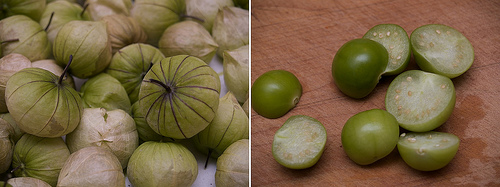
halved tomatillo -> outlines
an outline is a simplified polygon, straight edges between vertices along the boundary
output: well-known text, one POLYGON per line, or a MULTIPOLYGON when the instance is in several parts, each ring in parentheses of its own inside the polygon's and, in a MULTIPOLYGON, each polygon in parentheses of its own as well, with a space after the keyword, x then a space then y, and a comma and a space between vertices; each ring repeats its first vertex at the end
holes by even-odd
POLYGON ((444 167, 452 160, 457 153, 460 141, 458 137, 449 133, 429 131, 429 132, 417 133, 413 132, 401 134, 397 145, 399 153, 405 162, 412 168, 423 171, 433 171, 444 167))
POLYGON ((469 69, 473 62, 474 58, 474 52, 473 47, 467 38, 458 31, 451 27, 438 24, 428 24, 420 27, 414 30, 410 36, 412 51, 418 65, 422 70, 446 76, 452 78, 459 76, 469 69))
POLYGON ((454 108, 456 99, 455 90, 453 83, 449 78, 444 76, 419 70, 410 70, 398 75, 390 84, 387 91, 385 101, 386 110, 396 117, 401 127, 414 132, 423 132, 432 130, 443 124, 450 116, 454 108))
POLYGON ((297 115, 289 118, 279 130, 275 133, 272 148, 273 156, 277 162, 286 167, 292 169, 303 169, 308 168, 316 164, 320 158, 324 150, 327 138, 326 130, 322 124, 317 120, 311 117, 303 115, 297 115))

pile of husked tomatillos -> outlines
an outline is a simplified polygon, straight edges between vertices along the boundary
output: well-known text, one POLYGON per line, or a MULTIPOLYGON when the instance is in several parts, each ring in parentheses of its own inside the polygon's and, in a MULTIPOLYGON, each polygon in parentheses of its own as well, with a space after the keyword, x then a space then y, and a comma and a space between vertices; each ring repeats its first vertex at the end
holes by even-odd
POLYGON ((13 186, 31 186, 36 183, 48 186, 125 186, 126 176, 133 186, 191 186, 199 174, 196 158, 184 145, 191 144, 208 157, 217 158, 215 180, 216 186, 249 186, 249 127, 248 110, 249 20, 248 1, 218 0, 119 0, 115 1, 87 0, 85 4, 74 1, 10 0, 0 2, 0 105, 0 173, 10 179, 0 182, 3 187, 5 182, 13 186), (222 59, 223 74, 228 93, 221 96, 221 81, 218 74, 208 65, 216 54, 222 59), (73 77, 86 80, 77 91, 73 77))
MULTIPOLYGON (((347 120, 343 127, 341 134, 342 147, 349 158, 359 165, 368 165, 388 155, 396 147, 404 161, 412 168, 423 171, 437 170, 447 165, 454 157, 458 150, 460 139, 451 133, 432 131, 447 121, 454 109, 456 97, 454 85, 451 79, 462 74, 470 68, 474 59, 474 53, 472 45, 460 32, 448 26, 437 24, 424 25, 414 30, 409 38, 404 28, 394 24, 381 24, 372 28, 360 39, 355 39, 347 42, 337 51, 332 63, 332 74, 335 84, 341 92, 352 98, 364 98, 375 88, 382 75, 397 75, 388 88, 385 99, 385 110, 375 109, 360 112, 347 120), (410 58, 410 53, 414 54, 415 61, 421 69, 405 71, 410 58), (400 134, 400 126, 406 131, 400 134)), ((274 136, 272 153, 277 162, 289 168, 301 169, 313 166, 322 154, 326 141, 326 131, 319 121, 308 116, 299 115, 290 117, 274 136)), ((252 86, 252 108, 259 114, 268 118, 277 118, 283 116, 297 104, 302 92, 301 84, 292 73, 282 70, 272 70, 259 77, 252 86), (281 85, 281 89, 275 89, 277 84, 281 85), (273 106, 278 107, 270 110, 273 106)))

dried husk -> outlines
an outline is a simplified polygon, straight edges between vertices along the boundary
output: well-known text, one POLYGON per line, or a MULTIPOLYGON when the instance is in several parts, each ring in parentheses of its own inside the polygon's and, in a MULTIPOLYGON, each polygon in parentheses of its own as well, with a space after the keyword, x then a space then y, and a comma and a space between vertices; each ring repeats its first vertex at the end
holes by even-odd
POLYGON ((191 186, 194 182, 198 174, 198 167, 196 159, 190 151, 181 144, 170 142, 156 142, 150 141, 142 144, 135 150, 128 164, 127 175, 132 185, 137 187, 144 186, 191 186))
POLYGON ((112 53, 114 54, 122 48, 131 44, 138 43, 145 43, 147 39, 147 36, 143 29, 140 26, 136 20, 131 17, 120 14, 116 14, 103 17, 101 20, 107 24, 108 33, 110 37, 112 49, 112 53))
MULTIPOLYGON (((39 21, 42 14, 45 8, 46 4, 46 0, 4 0, 0 1, 0 12, 3 12, 5 17, 7 17, 15 15, 23 15, 28 17, 33 20, 38 21, 39 21)), ((0 19, 4 18, 3 17, 2 18, 0 14, 0 19)))
POLYGON ((26 68, 31 67, 31 61, 23 55, 15 53, 12 53, 0 58, 0 113, 4 113, 8 112, 5 99, 5 90, 8 79, 14 74, 22 69, 26 68))
POLYGON ((147 43, 154 46, 158 46, 159 39, 167 27, 175 23, 179 22, 184 15, 186 8, 185 4, 185 0, 135 0, 131 10, 131 15, 134 19, 138 21, 139 25, 143 28, 147 35, 147 43))
POLYGON ((198 18, 204 21, 201 23, 207 31, 211 32, 214 20, 217 14, 218 10, 226 6, 230 7, 234 5, 233 0, 185 0, 186 2, 186 14, 190 16, 198 18))
POLYGON ((233 187, 244 187, 249 186, 249 143, 248 139, 243 139, 234 143, 227 148, 224 152, 217 160, 215 178, 215 183, 217 187, 226 187, 224 186, 233 187))
POLYGON ((101 73, 89 79, 81 86, 80 91, 80 95, 83 101, 84 108, 103 108, 107 110, 111 110, 120 109, 126 111, 130 111, 131 105, 129 100, 128 95, 125 89, 119 81, 115 78, 105 73, 101 73))
POLYGON ((12 156, 15 143, 12 137, 14 130, 9 124, 6 120, 0 119, 0 173, 2 173, 6 172, 11 164, 12 160, 12 156))
POLYGON ((14 175, 18 177, 33 177, 44 181, 52 186, 56 185, 61 168, 70 155, 69 150, 64 141, 61 137, 53 138, 46 138, 38 137, 30 134, 26 134, 15 144, 12 166, 14 168, 18 168, 14 171, 14 175))
POLYGON ((0 118, 6 121, 10 125, 13 130, 13 131, 10 135, 10 136, 14 142, 15 143, 26 133, 22 131, 17 124, 10 114, 11 113, 2 113, 4 114, 0 114, 0 118))
POLYGON ((58 33, 55 39, 53 48, 55 61, 60 65, 64 67, 69 61, 69 56, 73 54, 73 61, 70 66, 70 73, 76 77, 83 79, 85 79, 98 74, 102 71, 106 69, 110 62, 112 57, 111 44, 107 31, 107 26, 104 22, 90 21, 83 21, 73 20, 64 25, 58 33))
POLYGON ((232 92, 235 96, 238 102, 242 103, 246 101, 248 97, 249 87, 249 47, 250 46, 246 45, 233 50, 228 50, 224 52, 223 57, 223 72, 225 84, 228 90, 232 92))
POLYGON ((121 187, 125 186, 125 178, 119 161, 113 153, 101 147, 96 147, 92 146, 81 149, 70 156, 64 164, 63 168, 61 169, 60 176, 57 182, 57 187, 76 186, 108 187, 121 187))
POLYGON ((149 70, 152 65, 161 61, 164 57, 160 50, 148 44, 131 44, 121 49, 116 53, 114 54, 110 64, 106 71, 110 75, 116 78, 123 86, 127 92, 131 103, 135 103, 138 99, 139 92, 142 81, 145 75, 149 70))
POLYGON ((22 54, 30 60, 33 61, 45 59, 51 56, 52 52, 52 48, 51 44, 48 39, 46 31, 35 21, 28 17, 23 15, 16 15, 0 20, 0 41, 9 41, 11 42, 5 42, 1 44, 3 55, 14 53, 22 54), (10 41, 10 40, 18 39, 18 41, 10 41))
POLYGON ((159 44, 159 48, 162 53, 167 57, 179 55, 189 55, 197 57, 201 59, 206 63, 209 64, 216 52, 218 46, 208 31, 204 29, 202 25, 194 21, 186 20, 188 21, 184 21, 176 23, 167 28, 160 39, 159 44))
MULTIPOLYGON (((51 59, 47 59, 43 60, 40 60, 32 62, 31 65, 33 67, 39 68, 47 70, 51 72, 57 76, 61 76, 63 73, 64 69, 58 65, 57 64, 55 60, 51 59)), ((64 77, 63 80, 64 81, 73 88, 76 89, 74 80, 72 76, 65 74, 68 75, 64 77)))
POLYGON ((38 68, 25 68, 11 76, 6 87, 6 101, 9 112, 15 120, 22 131, 41 137, 59 137, 67 134, 74 130, 78 124, 83 110, 83 103, 78 93, 69 85, 63 81, 59 82, 59 77, 46 70, 38 68))
POLYGON ((134 119, 126 112, 119 109, 107 111, 103 108, 85 108, 83 114, 81 121, 77 128, 71 133, 66 136, 66 142, 71 153, 73 153, 83 148, 93 146, 102 147, 111 151, 119 159, 122 169, 126 167, 129 159, 133 152, 138 146, 139 140, 134 119))
POLYGON ((176 139, 184 139, 192 137, 207 127, 214 117, 218 107, 221 85, 219 76, 213 69, 200 59, 192 56, 182 55, 172 57, 166 58, 158 63, 154 64, 143 80, 139 95, 139 106, 147 122, 154 131, 164 136, 176 139))
POLYGON ((224 7, 218 11, 216 18, 213 25, 212 32, 212 36, 219 46, 217 53, 221 58, 224 51, 236 49, 242 46, 249 44, 249 11, 236 7, 224 7))
POLYGON ((249 115, 249 111, 250 109, 249 104, 249 100, 247 96, 247 100, 243 103, 242 107, 245 112, 248 117, 249 115))
POLYGON ((143 142, 152 141, 160 141, 164 139, 164 137, 154 131, 147 123, 141 111, 139 106, 139 102, 137 102, 132 105, 132 109, 131 113, 136 125, 137 130, 140 140, 145 141, 143 142))
POLYGON ((249 119, 231 92, 229 92, 220 99, 218 109, 214 118, 208 127, 193 137, 193 142, 197 149, 206 154, 215 158, 219 157, 229 145, 241 139, 248 139, 249 135, 249 119))
POLYGON ((74 3, 77 3, 77 0, 46 0, 47 2, 47 4, 52 2, 59 1, 66 1, 74 3))
POLYGON ((89 21, 91 20, 90 16, 87 11, 82 13, 84 7, 74 2, 59 0, 60 1, 55 1, 47 4, 46 8, 43 13, 39 22, 42 27, 47 27, 52 13, 54 13, 52 20, 49 27, 46 29, 49 41, 53 44, 56 36, 60 29, 67 23, 74 20, 84 20, 89 21))
POLYGON ((13 187, 51 187, 51 185, 44 181, 36 178, 30 177, 15 177, 17 178, 13 178, 9 179, 7 183, 13 187))
POLYGON ((119 14, 128 16, 129 14, 130 16, 130 10, 132 6, 132 0, 86 0, 85 4, 88 4, 87 10, 91 16, 91 18, 95 21, 101 20, 103 17, 111 15, 117 15, 119 14))

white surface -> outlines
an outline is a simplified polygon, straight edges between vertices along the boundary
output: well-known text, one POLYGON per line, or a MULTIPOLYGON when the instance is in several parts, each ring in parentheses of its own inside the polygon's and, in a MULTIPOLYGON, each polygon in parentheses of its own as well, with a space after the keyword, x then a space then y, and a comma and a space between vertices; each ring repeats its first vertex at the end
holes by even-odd
MULTIPOLYGON (((192 186, 195 187, 204 187, 215 186, 216 159, 210 157, 206 170, 204 167, 206 160, 207 156, 205 154, 201 153, 195 149, 195 147, 187 143, 183 143, 193 154, 198 162, 198 176, 192 186)), ((221 86, 220 97, 224 96, 228 92, 224 82, 223 73, 223 69, 222 58, 215 55, 209 65, 218 73, 221 82, 221 86)), ((74 77, 77 90, 79 91, 81 86, 87 79, 81 79, 74 77)), ((126 179, 126 187, 133 187, 127 177, 126 179)))

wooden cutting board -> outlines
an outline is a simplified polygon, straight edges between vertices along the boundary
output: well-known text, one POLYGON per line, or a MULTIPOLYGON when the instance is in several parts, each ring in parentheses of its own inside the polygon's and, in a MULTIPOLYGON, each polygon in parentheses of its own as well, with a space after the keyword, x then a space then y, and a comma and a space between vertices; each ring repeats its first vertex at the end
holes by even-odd
MULTIPOLYGON (((448 186, 452 185, 465 186, 500 186, 500 0, 411 0, 359 0, 355 1, 333 0, 253 0, 251 6, 251 76, 252 84, 258 76, 269 70, 280 69, 288 70, 297 76, 303 87, 303 95, 298 105, 286 115, 277 119, 266 119, 251 110, 251 186, 448 186), (449 120, 435 131, 454 133, 462 140, 456 156, 449 165, 442 169, 431 172, 416 171, 405 164, 396 150, 386 157, 369 166, 359 166, 350 160, 341 147, 341 130, 347 119, 359 112, 375 108, 384 109, 384 99, 387 88, 395 76, 383 77, 373 92, 367 98, 356 100, 345 96, 335 86, 331 73, 331 64, 337 50, 347 41, 362 37, 373 25, 391 23, 401 25, 409 34, 419 26, 436 23, 448 25, 460 31, 471 41, 475 51, 475 60, 472 66, 465 74, 453 79, 456 90, 456 106, 449 120), (299 114, 308 115, 317 119, 326 126, 328 137, 325 152, 317 164, 311 168, 303 170, 290 170, 278 164, 272 156, 271 147, 274 134, 288 117, 299 114)), ((419 69, 412 57, 408 69, 419 69)))

